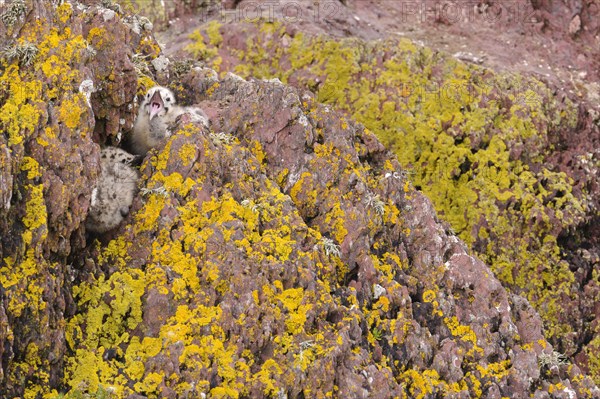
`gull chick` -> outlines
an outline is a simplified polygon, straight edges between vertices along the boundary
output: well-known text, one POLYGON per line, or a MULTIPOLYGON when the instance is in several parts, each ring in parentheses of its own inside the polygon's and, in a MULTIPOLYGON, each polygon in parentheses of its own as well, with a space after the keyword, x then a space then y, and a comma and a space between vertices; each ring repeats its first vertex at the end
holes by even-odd
POLYGON ((100 165, 101 171, 96 187, 92 191, 92 197, 86 223, 86 230, 102 234, 117 227, 129 213, 135 194, 139 177, 138 171, 131 166, 138 157, 130 154, 120 148, 108 147, 101 151, 100 165))
POLYGON ((134 126, 130 142, 132 151, 136 154, 141 155, 145 155, 150 149, 155 147, 165 138, 170 136, 171 132, 168 127, 174 123, 179 116, 185 113, 190 113, 192 122, 202 123, 208 128, 208 118, 202 109, 195 107, 183 107, 176 105, 176 100, 172 91, 162 86, 155 86, 148 91, 140 107, 134 126))

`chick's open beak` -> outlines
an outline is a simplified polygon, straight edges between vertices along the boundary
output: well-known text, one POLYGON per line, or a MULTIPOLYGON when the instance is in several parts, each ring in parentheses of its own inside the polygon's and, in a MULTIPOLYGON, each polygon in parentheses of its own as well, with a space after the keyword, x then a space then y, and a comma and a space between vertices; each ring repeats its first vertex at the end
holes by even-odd
POLYGON ((157 89, 153 95, 149 102, 149 112, 150 120, 152 120, 164 107, 164 103, 159 91, 157 89))

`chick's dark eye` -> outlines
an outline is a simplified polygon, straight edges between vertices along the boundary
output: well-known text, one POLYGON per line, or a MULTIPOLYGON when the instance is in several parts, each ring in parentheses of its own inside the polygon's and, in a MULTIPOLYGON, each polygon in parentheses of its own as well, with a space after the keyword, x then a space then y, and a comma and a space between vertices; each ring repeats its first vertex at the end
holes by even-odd
POLYGON ((165 99, 169 102, 172 100, 170 99, 172 98, 168 97, 165 99))

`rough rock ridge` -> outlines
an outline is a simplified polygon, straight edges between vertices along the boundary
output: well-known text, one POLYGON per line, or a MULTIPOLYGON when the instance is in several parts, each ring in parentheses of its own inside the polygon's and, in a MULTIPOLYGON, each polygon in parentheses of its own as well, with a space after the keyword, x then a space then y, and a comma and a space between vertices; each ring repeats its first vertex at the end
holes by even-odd
POLYGON ((542 317, 546 338, 562 353, 600 382, 600 307, 596 306, 600 298, 598 211, 600 207, 600 101, 597 74, 600 10, 594 1, 570 2, 517 1, 513 2, 387 1, 281 1, 260 6, 250 1, 235 2, 236 9, 221 9, 216 5, 173 15, 170 28, 161 35, 168 55, 179 56, 182 50, 221 72, 234 71, 244 77, 278 78, 287 84, 314 92, 317 99, 345 112, 369 128, 411 171, 410 180, 432 200, 438 213, 512 292, 526 297, 542 317), (578 32, 572 31, 569 20, 581 22, 578 32), (182 30, 190 33, 187 40, 182 40, 182 30))

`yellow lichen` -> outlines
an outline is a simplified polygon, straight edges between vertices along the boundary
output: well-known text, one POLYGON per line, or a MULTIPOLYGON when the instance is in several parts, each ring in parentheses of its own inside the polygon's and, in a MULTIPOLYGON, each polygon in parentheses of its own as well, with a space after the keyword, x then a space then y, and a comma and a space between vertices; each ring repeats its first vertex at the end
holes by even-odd
POLYGON ((41 113, 39 107, 35 104, 41 97, 42 84, 38 81, 23 81, 19 73, 19 69, 17 65, 12 65, 0 76, 0 84, 9 88, 9 96, 0 109, 0 121, 8 135, 8 145, 13 146, 21 143, 25 138, 36 130, 41 113))

